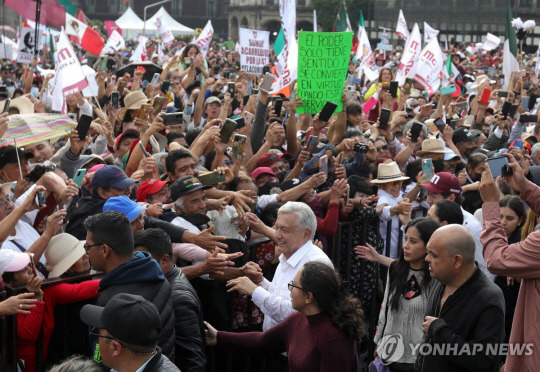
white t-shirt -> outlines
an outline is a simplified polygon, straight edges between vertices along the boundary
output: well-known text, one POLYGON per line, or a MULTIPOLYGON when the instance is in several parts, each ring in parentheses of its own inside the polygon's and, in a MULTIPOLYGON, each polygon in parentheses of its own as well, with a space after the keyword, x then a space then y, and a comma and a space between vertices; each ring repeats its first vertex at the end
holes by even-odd
MULTIPOLYGON (((13 241, 20 245, 24 250, 28 250, 35 242, 40 236, 36 230, 32 226, 25 222, 21 220, 19 220, 15 227, 16 234, 13 236, 10 235, 2 245, 2 249, 9 249, 16 252, 22 252, 13 241)), ((45 256, 43 254, 38 261, 45 265, 45 256)), ((38 274, 41 278, 45 278, 44 277, 38 270, 38 274)))

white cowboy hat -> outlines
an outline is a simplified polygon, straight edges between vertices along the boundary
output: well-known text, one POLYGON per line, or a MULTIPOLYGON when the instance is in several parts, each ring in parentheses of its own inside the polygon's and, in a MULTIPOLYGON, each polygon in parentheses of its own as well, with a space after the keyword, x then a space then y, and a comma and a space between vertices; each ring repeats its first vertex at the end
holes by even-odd
POLYGON ((398 181, 408 180, 410 177, 403 176, 396 162, 389 163, 383 163, 379 164, 378 168, 377 179, 371 181, 371 183, 376 184, 380 184, 398 181))

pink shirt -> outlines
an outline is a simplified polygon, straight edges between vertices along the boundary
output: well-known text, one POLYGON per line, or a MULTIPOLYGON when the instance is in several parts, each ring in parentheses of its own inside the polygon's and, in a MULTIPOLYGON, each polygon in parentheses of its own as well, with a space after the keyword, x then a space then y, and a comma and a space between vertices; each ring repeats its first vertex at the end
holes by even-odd
MULTIPOLYGON (((483 203, 484 228, 481 234, 480 238, 484 248, 484 255, 489 271, 497 275, 522 278, 520 290, 516 306, 510 338, 510 344, 532 344, 532 355, 507 355, 505 371, 537 371, 540 365, 540 231, 536 231, 530 234, 524 241, 509 245, 504 231, 500 221, 500 210, 498 202, 483 203)), ((520 197, 528 204, 533 211, 540 214, 540 187, 529 181, 520 197)))

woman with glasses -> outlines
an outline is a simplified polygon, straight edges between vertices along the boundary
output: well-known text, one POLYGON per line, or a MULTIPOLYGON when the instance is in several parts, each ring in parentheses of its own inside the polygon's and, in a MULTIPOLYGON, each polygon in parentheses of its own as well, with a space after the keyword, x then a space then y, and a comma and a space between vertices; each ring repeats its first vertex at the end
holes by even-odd
POLYGON ((357 299, 345 295, 341 289, 339 275, 331 268, 322 262, 309 262, 297 273, 293 281, 288 284, 293 308, 297 311, 282 322, 265 332, 232 333, 218 331, 207 323, 206 339, 207 345, 216 345, 231 350, 268 355, 288 352, 289 372, 334 371, 347 372, 358 371, 356 343, 362 337, 364 315, 357 299))

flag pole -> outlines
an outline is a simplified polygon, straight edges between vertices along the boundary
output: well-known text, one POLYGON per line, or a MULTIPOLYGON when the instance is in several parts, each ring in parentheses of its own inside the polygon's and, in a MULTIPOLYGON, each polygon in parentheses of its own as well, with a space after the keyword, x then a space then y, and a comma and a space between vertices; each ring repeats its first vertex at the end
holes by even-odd
POLYGON ((40 16, 42 0, 36 0, 36 25, 34 41, 34 56, 38 56, 38 42, 39 28, 40 16))
POLYGON ((13 140, 14 140, 14 144, 16 153, 17 160, 20 174, 20 179, 21 181, 24 180, 23 177, 21 163, 17 146, 16 141, 16 137, 14 137, 13 140))

